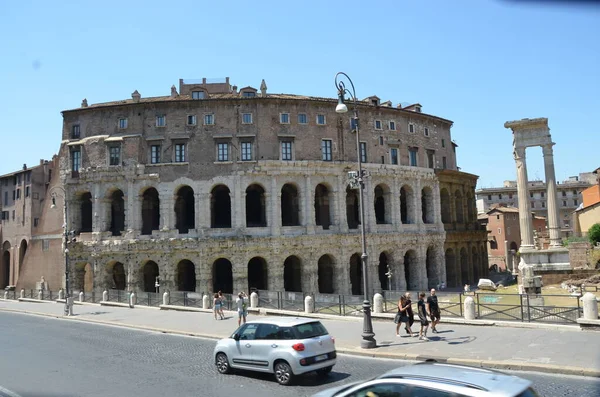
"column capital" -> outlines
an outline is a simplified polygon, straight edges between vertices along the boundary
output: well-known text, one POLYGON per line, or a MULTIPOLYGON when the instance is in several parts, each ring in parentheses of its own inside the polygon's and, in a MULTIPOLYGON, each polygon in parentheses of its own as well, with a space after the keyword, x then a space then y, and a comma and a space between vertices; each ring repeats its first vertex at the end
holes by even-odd
POLYGON ((556 144, 552 142, 547 144, 541 145, 542 147, 543 155, 544 157, 549 156, 553 156, 553 146, 556 144))

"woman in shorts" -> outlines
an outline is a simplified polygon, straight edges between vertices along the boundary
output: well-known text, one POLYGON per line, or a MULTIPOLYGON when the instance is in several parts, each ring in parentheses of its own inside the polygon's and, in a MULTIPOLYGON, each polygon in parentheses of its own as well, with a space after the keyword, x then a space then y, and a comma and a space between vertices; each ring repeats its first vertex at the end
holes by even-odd
POLYGON ((217 315, 219 315, 221 320, 225 319, 221 313, 221 306, 222 304, 220 299, 218 293, 215 293, 213 299, 213 309, 215 320, 217 320, 217 315))

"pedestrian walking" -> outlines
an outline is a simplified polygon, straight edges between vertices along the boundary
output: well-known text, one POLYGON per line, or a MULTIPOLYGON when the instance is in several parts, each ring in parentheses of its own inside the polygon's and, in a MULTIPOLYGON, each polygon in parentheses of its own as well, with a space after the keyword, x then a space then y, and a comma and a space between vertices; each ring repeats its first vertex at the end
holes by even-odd
POLYGON ((217 319, 217 315, 219 315, 221 320, 225 319, 221 313, 221 301, 219 297, 218 293, 215 293, 213 299, 213 307, 214 317, 216 321, 217 319))
POLYGON ((410 321, 408 313, 411 303, 410 299, 407 299, 406 295, 402 295, 398 302, 398 311, 395 317, 394 321, 396 324, 396 336, 400 337, 399 331, 402 324, 405 323, 405 331, 411 336, 414 334, 410 328, 410 321))
POLYGON ((246 323, 247 313, 247 305, 245 297, 247 295, 243 292, 239 292, 237 300, 236 298, 236 304, 238 315, 238 326, 240 326, 242 321, 242 319, 244 324, 246 323))
POLYGON ((438 332, 436 327, 439 323, 441 318, 440 307, 439 309, 438 298, 436 294, 436 290, 432 288, 430 291, 430 295, 427 299, 427 311, 431 319, 431 329, 434 334, 438 332))
POLYGON ((226 299, 225 298, 221 290, 219 290, 218 293, 220 304, 220 314, 223 319, 224 319, 224 308, 226 299))
POLYGON ((427 319, 427 311, 426 307, 425 298, 426 294, 422 291, 419 295, 418 308, 418 315, 421 325, 419 335, 419 340, 426 341, 430 341, 427 337, 427 331, 429 323, 427 319))

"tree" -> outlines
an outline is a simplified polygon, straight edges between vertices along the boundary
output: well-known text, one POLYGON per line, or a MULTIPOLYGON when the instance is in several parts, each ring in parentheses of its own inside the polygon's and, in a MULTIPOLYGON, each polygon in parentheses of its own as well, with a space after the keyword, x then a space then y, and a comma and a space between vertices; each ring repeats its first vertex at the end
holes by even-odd
POLYGON ((600 240, 600 223, 595 223, 597 224, 592 225, 588 231, 588 236, 589 240, 592 245, 596 245, 600 240))

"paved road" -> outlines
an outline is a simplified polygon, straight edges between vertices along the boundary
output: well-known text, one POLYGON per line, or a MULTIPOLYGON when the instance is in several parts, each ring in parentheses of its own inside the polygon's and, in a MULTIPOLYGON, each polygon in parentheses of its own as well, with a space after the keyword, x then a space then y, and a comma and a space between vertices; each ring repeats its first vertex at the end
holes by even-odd
MULTIPOLYGON (((214 342, 197 338, 174 336, 135 330, 10 313, 0 313, 0 332, 3 344, 0 355, 0 396, 7 395, 5 388, 23 396, 49 397, 92 396, 163 396, 167 394, 178 396, 195 396, 202 395, 231 397, 234 393, 258 396, 309 396, 321 389, 355 379, 367 378, 408 362, 342 356, 326 384, 314 375, 301 379, 298 385, 286 388, 278 385, 267 375, 242 374, 221 376, 213 368, 211 355, 214 342)), ((519 375, 533 380, 543 396, 596 396, 600 394, 600 380, 589 378, 522 373, 519 375)))

